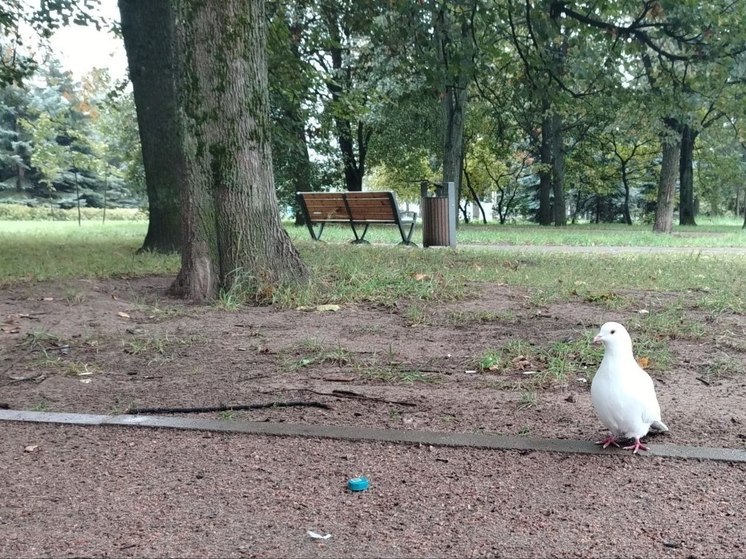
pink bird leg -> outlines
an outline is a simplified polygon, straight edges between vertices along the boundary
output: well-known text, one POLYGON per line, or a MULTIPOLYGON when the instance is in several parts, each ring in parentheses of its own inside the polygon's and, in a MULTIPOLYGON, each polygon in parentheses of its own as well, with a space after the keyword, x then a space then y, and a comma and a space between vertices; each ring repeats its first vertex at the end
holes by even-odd
POLYGON ((632 450, 634 455, 635 454, 640 450, 648 450, 647 446, 643 443, 641 442, 639 438, 636 438, 634 444, 628 446, 622 447, 626 450, 632 450))
POLYGON ((612 434, 606 438, 600 441, 598 441, 594 444, 602 445, 603 448, 607 448, 609 446, 613 444, 614 446, 619 447, 619 445, 617 444, 615 436, 612 434))

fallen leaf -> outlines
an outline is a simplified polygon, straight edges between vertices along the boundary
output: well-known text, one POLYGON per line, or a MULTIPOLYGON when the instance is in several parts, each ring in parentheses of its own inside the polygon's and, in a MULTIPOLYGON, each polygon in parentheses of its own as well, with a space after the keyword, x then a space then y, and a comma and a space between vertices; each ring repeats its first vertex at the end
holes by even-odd
POLYGON ((130 318, 130 315, 124 312, 121 312, 121 311, 117 313, 117 315, 123 318, 128 319, 130 318))
POLYGON ((420 273, 413 273, 412 276, 415 281, 423 281, 431 278, 430 277, 430 276, 426 274, 420 273))
POLYGON ((342 308, 338 305, 334 304, 323 304, 325 305, 320 305, 316 306, 315 310, 321 312, 335 312, 340 310, 342 308))
POLYGON ((636 359, 638 360, 637 361, 640 366, 644 368, 648 367, 650 363, 650 361, 648 357, 640 357, 636 359))

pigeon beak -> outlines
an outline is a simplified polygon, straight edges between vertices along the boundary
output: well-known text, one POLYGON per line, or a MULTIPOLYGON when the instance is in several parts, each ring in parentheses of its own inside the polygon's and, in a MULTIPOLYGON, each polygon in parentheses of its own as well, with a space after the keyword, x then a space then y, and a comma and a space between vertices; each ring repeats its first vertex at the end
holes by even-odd
POLYGON ((599 332, 593 339, 593 343, 595 343, 597 344, 602 342, 602 336, 599 332))

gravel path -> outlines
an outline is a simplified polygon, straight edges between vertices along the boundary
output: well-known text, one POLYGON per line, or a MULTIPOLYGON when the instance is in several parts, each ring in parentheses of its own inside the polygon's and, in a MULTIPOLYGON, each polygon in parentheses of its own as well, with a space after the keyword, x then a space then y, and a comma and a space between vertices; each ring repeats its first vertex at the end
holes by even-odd
POLYGON ((696 254, 715 256, 731 256, 746 255, 746 247, 675 247, 653 246, 605 246, 601 245, 587 246, 553 245, 517 245, 505 244, 471 245, 457 245, 460 249, 469 249, 549 253, 598 254, 618 255, 623 254, 683 255, 696 254))
POLYGON ((746 465, 630 456, 587 456, 414 446, 107 427, 79 427, 6 423, 0 445, 0 487, 4 487, 0 515, 0 557, 82 556, 143 557, 678 557, 746 557, 745 511, 746 465), (362 474, 371 478, 371 490, 354 495, 344 488, 347 478, 362 474), (333 535, 327 541, 312 540, 307 531, 333 535))

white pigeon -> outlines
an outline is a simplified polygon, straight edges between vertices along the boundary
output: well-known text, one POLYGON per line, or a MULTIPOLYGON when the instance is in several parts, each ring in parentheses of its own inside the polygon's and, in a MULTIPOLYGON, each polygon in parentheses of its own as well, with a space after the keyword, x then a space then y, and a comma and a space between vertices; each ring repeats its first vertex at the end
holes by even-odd
POLYGON ((612 444, 618 446, 616 439, 634 439, 634 444, 623 448, 635 452, 648 449, 640 440, 652 428, 659 431, 668 431, 668 427, 661 421, 661 414, 652 379, 639 365, 633 355, 631 338, 624 326, 615 322, 606 322, 592 341, 604 344, 604 357, 591 384, 591 395, 594 408, 602 423, 611 431, 611 435, 599 442, 605 448, 612 444))

